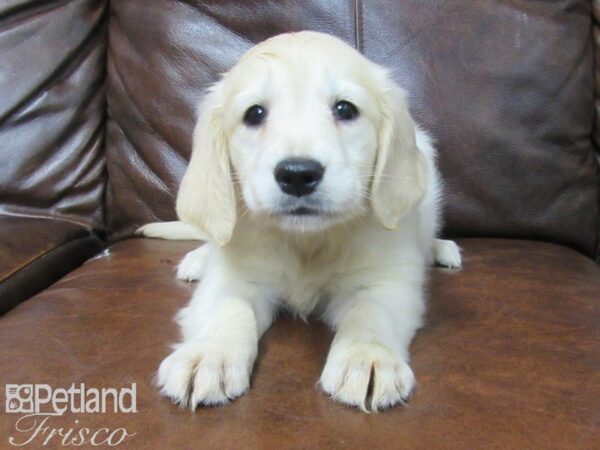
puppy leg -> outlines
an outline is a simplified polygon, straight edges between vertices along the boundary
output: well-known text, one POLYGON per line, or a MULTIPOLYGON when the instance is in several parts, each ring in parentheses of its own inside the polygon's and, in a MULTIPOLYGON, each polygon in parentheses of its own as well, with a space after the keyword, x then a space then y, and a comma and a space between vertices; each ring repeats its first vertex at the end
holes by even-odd
POLYGON ((459 268, 462 266, 462 262, 460 249, 454 241, 449 240, 435 239, 433 247, 434 259, 435 263, 441 266, 449 268, 459 268))
POLYGON ((357 406, 364 411, 375 411, 406 402, 409 398, 415 385, 415 377, 408 363, 409 358, 408 349, 411 341, 417 329, 421 324, 421 317, 424 311, 424 304, 420 290, 408 283, 403 285, 380 286, 374 289, 358 291, 354 297, 342 302, 339 298, 328 313, 326 318, 337 331, 332 344, 320 381, 322 388, 336 400, 349 405, 357 406))
POLYGON ((199 230, 193 226, 179 221, 173 221, 169 222, 160 222, 150 223, 140 227, 135 231, 136 235, 152 238, 166 239, 171 240, 201 240, 206 241, 210 239, 207 236, 199 230))
POLYGON ((226 277, 212 270, 204 279, 196 291, 189 306, 180 311, 178 318, 183 333, 183 342, 175 346, 173 351, 161 364, 158 371, 157 382, 162 394, 170 398, 181 406, 188 406, 193 410, 199 405, 217 405, 224 404, 246 392, 249 387, 251 371, 257 355, 259 338, 273 321, 274 303, 267 300, 255 285, 226 277))
POLYGON ((186 254, 178 266, 177 271, 177 278, 186 281, 196 281, 202 278, 204 274, 206 266, 206 262, 212 249, 211 243, 207 243, 186 254))

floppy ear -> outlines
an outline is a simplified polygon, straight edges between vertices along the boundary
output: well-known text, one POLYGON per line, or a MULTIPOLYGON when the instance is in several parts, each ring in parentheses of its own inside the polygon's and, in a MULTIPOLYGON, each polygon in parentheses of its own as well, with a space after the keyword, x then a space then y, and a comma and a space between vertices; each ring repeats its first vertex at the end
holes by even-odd
POLYGON ((371 206, 384 228, 395 229, 399 220, 421 201, 425 193, 427 184, 427 160, 416 144, 415 125, 409 112, 404 92, 392 82, 386 79, 388 86, 382 94, 381 103, 381 110, 382 118, 378 135, 378 146, 371 190, 371 206))
POLYGON ((193 225, 206 234, 213 241, 219 245, 225 245, 231 238, 236 220, 236 210, 235 193, 231 176, 229 154, 227 141, 222 121, 221 101, 221 82, 212 87, 207 93, 200 106, 199 117, 194 130, 191 160, 179 188, 176 205, 176 210, 181 221, 193 225))

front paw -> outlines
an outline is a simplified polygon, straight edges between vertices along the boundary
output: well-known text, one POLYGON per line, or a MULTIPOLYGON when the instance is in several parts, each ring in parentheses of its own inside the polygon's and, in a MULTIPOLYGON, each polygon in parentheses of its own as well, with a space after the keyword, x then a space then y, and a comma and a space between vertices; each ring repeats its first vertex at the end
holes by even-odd
POLYGON ((200 247, 186 254, 178 266, 177 271, 177 279, 185 281, 195 281, 199 280, 204 276, 206 265, 206 261, 209 256, 211 248, 210 244, 205 244, 200 247))
POLYGON ((183 407, 189 406, 193 411, 199 405, 222 405, 242 395, 249 389, 251 371, 256 355, 256 350, 248 348, 235 347, 231 350, 224 350, 229 347, 219 342, 203 341, 199 342, 186 342, 176 347, 175 351, 162 361, 158 371, 157 381, 161 394, 183 407))
POLYGON ((434 261, 437 265, 451 269, 458 269, 462 267, 461 249, 454 241, 449 240, 435 239, 433 250, 434 256, 434 261))
POLYGON ((349 405, 357 406, 365 412, 376 411, 404 403, 408 400, 415 386, 415 377, 409 365, 397 356, 387 347, 378 343, 368 342, 357 342, 353 343, 335 343, 328 356, 326 364, 320 379, 320 383, 324 391, 332 396, 336 400, 349 405))

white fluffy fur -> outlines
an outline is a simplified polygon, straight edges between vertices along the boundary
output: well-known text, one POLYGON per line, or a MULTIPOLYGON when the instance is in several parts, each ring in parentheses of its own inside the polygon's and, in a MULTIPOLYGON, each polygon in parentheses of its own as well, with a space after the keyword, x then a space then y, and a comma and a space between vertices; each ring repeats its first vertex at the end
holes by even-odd
POLYGON ((431 139, 412 122, 402 90, 392 82, 386 70, 372 63, 338 39, 320 33, 306 32, 277 36, 251 49, 210 91, 201 105, 191 161, 178 194, 177 212, 184 223, 152 224, 140 230, 142 234, 162 238, 207 237, 208 243, 187 255, 179 266, 178 278, 189 280, 202 279, 189 305, 178 313, 183 339, 159 367, 157 380, 163 394, 179 404, 190 406, 223 404, 247 392, 260 337, 271 324, 279 307, 288 309, 302 317, 318 313, 336 332, 320 381, 321 388, 338 401, 372 412, 407 401, 416 382, 409 364, 409 346, 425 312, 423 290, 427 266, 435 261, 450 267, 460 267, 460 251, 454 242, 434 239, 438 228, 439 183, 431 139), (275 164, 290 156, 311 157, 326 166, 325 177, 312 197, 320 214, 313 216, 287 216, 280 206, 289 200, 303 206, 304 198, 286 199, 273 178, 275 164), (342 99, 353 102, 361 112, 358 120, 338 122, 331 113, 332 104, 342 99), (265 105, 268 111, 267 121, 259 127, 248 127, 241 121, 245 110, 253 104, 265 105))
POLYGON ((174 240, 208 240, 209 238, 196 227, 179 221, 174 221, 172 222, 162 222, 150 223, 143 226, 136 230, 136 234, 152 238, 158 238, 174 240))

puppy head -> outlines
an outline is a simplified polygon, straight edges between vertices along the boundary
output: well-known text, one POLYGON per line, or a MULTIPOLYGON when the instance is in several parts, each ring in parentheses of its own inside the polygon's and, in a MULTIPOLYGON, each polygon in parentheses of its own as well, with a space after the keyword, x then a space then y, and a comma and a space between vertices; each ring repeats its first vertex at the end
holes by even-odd
POLYGON ((321 33, 302 32, 274 37, 249 50, 235 67, 210 89, 200 107, 199 117, 194 133, 192 157, 178 194, 177 211, 180 219, 198 227, 220 245, 227 243, 232 236, 238 213, 247 213, 250 218, 271 222, 285 230, 293 232, 315 232, 373 211, 385 228, 394 228, 402 216, 421 200, 426 187, 426 161, 415 145, 415 128, 402 90, 393 83, 385 69, 369 61, 341 40, 321 33))

